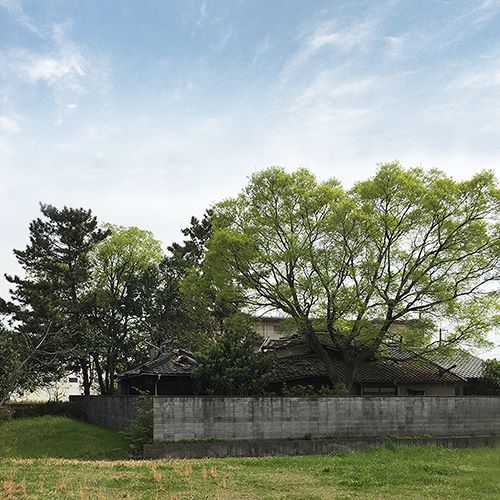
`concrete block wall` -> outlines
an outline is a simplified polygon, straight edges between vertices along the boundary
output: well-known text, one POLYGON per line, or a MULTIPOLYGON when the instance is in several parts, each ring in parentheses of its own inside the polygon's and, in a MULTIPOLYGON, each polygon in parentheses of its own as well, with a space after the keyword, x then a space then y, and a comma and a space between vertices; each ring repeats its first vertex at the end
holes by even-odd
POLYGON ((395 435, 406 436, 449 436, 500 435, 500 398, 475 396, 453 397, 267 397, 260 398, 252 397, 243 398, 233 397, 169 397, 155 396, 153 400, 154 428, 154 440, 158 442, 197 439, 282 439, 311 437, 374 437, 395 435))
POLYGON ((118 431, 125 429, 130 422, 135 418, 138 405, 143 404, 151 406, 151 397, 145 396, 70 396, 70 401, 85 417, 90 423, 118 431))

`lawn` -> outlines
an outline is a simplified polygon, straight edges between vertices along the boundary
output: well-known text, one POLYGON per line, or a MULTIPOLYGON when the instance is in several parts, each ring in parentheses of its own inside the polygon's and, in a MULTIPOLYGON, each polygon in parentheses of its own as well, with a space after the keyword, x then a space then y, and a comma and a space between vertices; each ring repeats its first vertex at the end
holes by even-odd
POLYGON ((40 417, 14 420, 0 424, 0 457, 27 458, 50 458, 93 459, 107 458, 105 459, 123 458, 126 444, 124 436, 118 433, 114 432, 82 422, 59 416, 44 416, 40 417))
POLYGON ((500 449, 467 449, 451 450, 432 447, 396 447, 376 448, 360 453, 348 453, 322 456, 233 459, 174 460, 137 461, 118 459, 125 442, 121 435, 61 417, 42 417, 0 424, 0 498, 76 498, 80 499, 115 498, 297 498, 412 498, 467 498, 500 498, 500 449))

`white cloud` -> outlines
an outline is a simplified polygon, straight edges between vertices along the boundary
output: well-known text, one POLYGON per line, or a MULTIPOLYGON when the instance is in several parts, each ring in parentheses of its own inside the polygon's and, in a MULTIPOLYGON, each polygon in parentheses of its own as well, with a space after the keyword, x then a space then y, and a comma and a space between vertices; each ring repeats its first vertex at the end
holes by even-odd
POLYGON ((367 47, 368 42, 372 40, 376 35, 376 21, 365 21, 352 24, 346 27, 340 27, 340 22, 334 19, 333 20, 323 21, 316 25, 310 30, 300 37, 300 47, 287 62, 284 66, 280 80, 281 85, 286 84, 299 70, 311 60, 325 51, 335 51, 343 55, 350 52, 367 47))
POLYGON ((326 106, 339 99, 345 99, 349 97, 358 96, 365 94, 373 90, 379 79, 378 77, 356 78, 352 79, 346 78, 338 78, 335 71, 322 71, 313 80, 311 84, 300 94, 299 94, 291 108, 292 111, 316 105, 326 106))
POLYGON ((264 38, 261 43, 258 44, 255 50, 255 52, 254 56, 252 60, 253 65, 256 61, 270 50, 272 45, 271 42, 271 35, 269 32, 264 38))
POLYGON ((17 62, 17 68, 18 72, 24 75, 32 82, 44 81, 51 85, 66 76, 70 75, 77 76, 85 76, 83 57, 78 53, 72 53, 56 57, 47 55, 24 53, 17 62))
POLYGON ((455 77, 450 83, 447 88, 450 90, 455 91, 462 89, 484 89, 490 87, 500 86, 500 58, 496 59, 486 58, 481 64, 468 68, 455 77))
POLYGON ((486 23, 495 17, 500 13, 500 0, 484 0, 479 6, 472 11, 473 21, 474 24, 479 24, 481 25, 486 23))
POLYGON ((216 45, 217 50, 222 50, 226 45, 232 37, 234 32, 233 28, 230 26, 222 26, 219 33, 219 39, 216 45))
POLYGON ((15 0, 0 0, 0 6, 6 9, 11 15, 14 20, 21 26, 25 29, 37 35, 41 36, 41 33, 35 24, 30 17, 25 14, 23 10, 19 1, 15 0))
POLYGON ((21 127, 19 123, 15 120, 12 118, 5 116, 1 116, 0 114, 0 131, 2 131, 8 133, 17 133, 21 132, 21 127))

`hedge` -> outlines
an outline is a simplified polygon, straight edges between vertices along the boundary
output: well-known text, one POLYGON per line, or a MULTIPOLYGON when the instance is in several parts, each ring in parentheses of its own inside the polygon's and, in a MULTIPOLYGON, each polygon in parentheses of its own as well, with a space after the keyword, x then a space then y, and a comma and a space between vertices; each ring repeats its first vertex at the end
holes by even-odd
POLYGON ((78 410, 69 402, 58 402, 51 401, 42 403, 28 402, 7 403, 3 408, 0 408, 0 421, 5 420, 25 418, 30 418, 48 415, 65 416, 73 418, 80 418, 81 416, 78 410))

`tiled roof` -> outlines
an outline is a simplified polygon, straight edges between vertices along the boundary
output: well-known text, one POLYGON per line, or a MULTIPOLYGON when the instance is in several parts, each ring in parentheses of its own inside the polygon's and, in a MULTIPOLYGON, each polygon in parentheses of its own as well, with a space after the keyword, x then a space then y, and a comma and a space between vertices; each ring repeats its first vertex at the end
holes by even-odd
MULTIPOLYGON (((418 353, 401 349, 396 343, 387 346, 387 358, 367 361, 361 365, 355 378, 355 382, 446 383, 460 382, 465 379, 481 377, 483 361, 463 351, 457 353, 453 356, 426 355, 424 360, 418 353)), ((307 346, 303 337, 296 336, 266 344, 266 355, 272 356, 274 370, 273 381, 282 381, 319 376, 326 376, 326 371, 322 362, 308 349, 297 349, 297 347, 307 346), (288 351, 295 346, 296 349, 288 351)), ((190 375, 196 361, 192 353, 179 349, 168 349, 156 358, 119 375, 121 379, 145 375, 162 375, 175 376, 190 375)), ((333 360, 335 368, 342 378, 346 372, 345 362, 333 360)), ((325 336, 321 336, 322 344, 331 349, 334 344, 325 336)))
POLYGON ((479 358, 465 351, 457 351, 457 352, 447 355, 436 353, 429 354, 425 356, 428 359, 463 378, 468 379, 482 378, 485 366, 485 362, 479 358))
MULTIPOLYGON (((379 382, 428 383, 451 383, 460 382, 461 378, 450 372, 443 372, 436 365, 419 360, 396 362, 388 361, 371 361, 363 363, 360 367, 354 380, 358 382, 379 382)), ((321 376, 326 376, 326 371, 322 362, 314 355, 275 358, 273 362, 274 373, 273 378, 274 382, 321 376)), ((346 372, 345 362, 340 361, 333 361, 335 369, 342 379, 346 372)))
MULTIPOLYGON (((447 355, 438 352, 420 353, 415 350, 402 348, 400 344, 392 341, 384 346, 385 354, 378 362, 387 365, 390 361, 395 362, 405 362, 405 369, 418 371, 420 366, 426 366, 435 370, 449 372, 462 379, 472 379, 481 377, 484 369, 484 361, 463 350, 447 355)), ((273 351, 278 352, 292 347, 296 347, 307 344, 303 336, 296 335, 288 339, 284 339, 273 341, 264 347, 269 351, 273 351)), ((322 345, 328 349, 334 349, 334 345, 330 338, 326 335, 318 335, 322 345)), ((370 364, 377 363, 370 360, 370 364)))
POLYGON ((120 379, 133 377, 141 375, 168 375, 173 376, 190 375, 192 368, 196 365, 196 361, 193 356, 189 351, 185 351, 181 349, 171 349, 161 354, 156 358, 130 370, 124 372, 119 375, 120 379))

